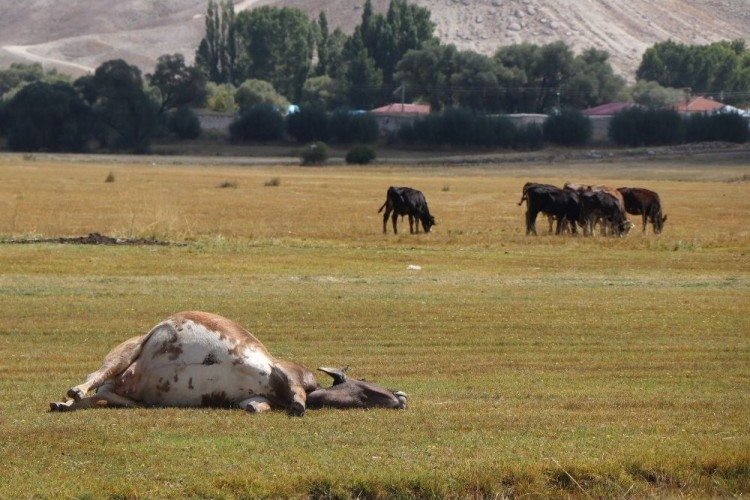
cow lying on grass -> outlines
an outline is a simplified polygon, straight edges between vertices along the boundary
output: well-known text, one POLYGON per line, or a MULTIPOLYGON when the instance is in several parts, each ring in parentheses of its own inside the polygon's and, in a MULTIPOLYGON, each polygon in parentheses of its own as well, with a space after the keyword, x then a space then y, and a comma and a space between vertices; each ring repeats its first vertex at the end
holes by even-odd
POLYGON ((274 358, 257 338, 231 320, 207 312, 190 311, 176 314, 154 327, 149 333, 126 340, 107 354, 100 369, 90 374, 85 382, 68 390, 69 401, 50 403, 50 411, 70 411, 83 408, 110 407, 174 406, 181 407, 238 407, 251 412, 260 412, 278 408, 286 409, 291 415, 302 416, 307 408, 331 407, 336 408, 405 408, 407 397, 402 391, 391 391, 365 381, 347 379, 345 369, 320 368, 334 378, 333 386, 320 388, 313 373, 301 365, 274 358), (97 392, 87 396, 92 389, 97 392))

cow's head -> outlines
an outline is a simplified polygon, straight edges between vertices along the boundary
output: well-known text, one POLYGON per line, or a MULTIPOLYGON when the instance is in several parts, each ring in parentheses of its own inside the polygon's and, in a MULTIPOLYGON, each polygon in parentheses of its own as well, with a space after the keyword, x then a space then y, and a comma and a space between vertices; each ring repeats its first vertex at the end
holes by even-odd
POLYGON ((632 221, 628 220, 623 220, 625 221, 620 222, 617 227, 619 236, 622 237, 626 236, 634 225, 632 221))
POLYGON ((667 219, 667 215, 662 215, 660 210, 653 219, 653 228, 655 234, 660 234, 663 230, 663 226, 667 219))
POLYGON ((426 214, 425 214, 421 216, 421 220, 423 228, 426 233, 431 232, 432 228, 436 223, 435 219, 432 215, 426 214))
POLYGON ((321 367, 320 370, 330 375, 333 379, 333 385, 327 388, 319 388, 307 394, 307 407, 311 409, 328 407, 333 408, 382 408, 405 409, 407 404, 407 395, 401 391, 393 391, 363 380, 350 380, 346 374, 347 366, 341 369, 337 369, 321 367))

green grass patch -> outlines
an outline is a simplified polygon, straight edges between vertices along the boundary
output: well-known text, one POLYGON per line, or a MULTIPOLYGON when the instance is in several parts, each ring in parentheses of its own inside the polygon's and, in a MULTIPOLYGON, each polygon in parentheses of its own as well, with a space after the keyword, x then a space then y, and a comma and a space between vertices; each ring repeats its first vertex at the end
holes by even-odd
POLYGON ((642 236, 636 229, 626 239, 524 236, 522 207, 516 206, 524 181, 576 180, 566 166, 546 177, 519 177, 496 169, 369 167, 365 170, 344 168, 113 165, 0 161, 7 182, 0 186, 0 236, 6 241, 26 235, 77 236, 94 231, 119 237, 152 233, 187 246, 112 246, 0 243, 0 498, 404 498, 723 498, 750 494, 750 341, 747 318, 750 311, 750 195, 747 185, 696 179, 666 181, 633 179, 627 166, 608 165, 599 175, 607 184, 649 186, 659 191, 670 218, 663 234, 642 236), (257 335, 274 354, 312 367, 351 364, 351 375, 408 392, 411 406, 405 411, 311 411, 299 420, 280 412, 255 416, 232 410, 178 409, 96 410, 50 415, 47 405, 94 370, 115 343, 144 332, 173 312, 189 309, 207 310, 232 318, 257 335), (439 223, 431 235, 384 234, 378 209, 390 184, 412 185, 423 190, 439 223), (237 189, 216 190, 219 181, 237 178, 237 189), (269 191, 263 181, 284 176, 284 182, 269 191), (100 182, 109 170, 117 175, 117 183, 100 182))

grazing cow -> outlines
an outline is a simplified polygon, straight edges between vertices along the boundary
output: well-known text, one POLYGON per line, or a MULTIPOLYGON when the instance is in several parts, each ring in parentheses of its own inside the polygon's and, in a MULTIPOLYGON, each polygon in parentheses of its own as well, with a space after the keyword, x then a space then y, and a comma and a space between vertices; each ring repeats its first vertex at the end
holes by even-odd
POLYGON ((257 338, 231 320, 207 312, 189 311, 176 314, 155 326, 148 334, 131 338, 114 348, 105 358, 99 370, 90 374, 83 383, 67 390, 68 401, 50 403, 50 411, 68 411, 85 408, 108 407, 174 406, 179 407, 238 407, 251 412, 260 412, 284 407, 291 415, 302 416, 307 408, 368 408, 373 407, 406 408, 406 394, 385 389, 368 382, 346 379, 345 370, 321 369, 334 378, 334 384, 327 388, 320 388, 313 373, 301 365, 274 358, 257 338), (90 390, 97 390, 94 394, 87 396, 90 390))
POLYGON ((605 227, 611 228, 611 233, 621 237, 627 234, 632 226, 632 223, 626 219, 625 212, 622 205, 618 199, 609 193, 602 190, 594 190, 582 191, 579 196, 580 202, 580 217, 579 222, 584 230, 584 235, 595 235, 594 227, 597 221, 602 220, 603 233, 605 227))
MULTIPOLYGON (((541 187, 552 188, 557 188, 555 186, 548 184, 532 182, 528 182, 523 185, 522 191, 522 195, 521 199, 518 203, 518 207, 522 205, 525 200, 527 203, 527 214, 528 212, 528 202, 527 191, 531 188, 541 187)), ((555 216, 550 214, 544 213, 547 217, 548 221, 548 233, 552 233, 553 229, 553 224, 555 220, 555 216)))
MULTIPOLYGON (((625 217, 625 207, 623 197, 619 191, 610 187, 602 185, 596 185, 576 184, 568 182, 564 184, 564 189, 576 191, 580 195, 588 191, 601 192, 607 194, 616 200, 624 219, 625 217)), ((582 214, 589 224, 592 234, 597 221, 600 225, 603 233, 606 234, 608 228, 611 234, 621 234, 621 231, 613 225, 611 217, 606 220, 600 216, 596 216, 592 218, 588 217, 592 214, 582 214)), ((584 234, 586 234, 586 229, 584 226, 584 234)))
POLYGON ((571 230, 573 234, 577 234, 576 222, 579 218, 579 213, 580 209, 578 195, 574 192, 547 185, 532 186, 527 189, 525 194, 527 203, 526 222, 526 235, 531 233, 537 235, 535 225, 537 215, 541 212, 557 218, 557 223, 556 234, 561 234, 564 222, 567 220, 570 224, 571 230))
POLYGON ((397 220, 399 216, 407 215, 409 220, 411 234, 419 233, 419 223, 421 223, 425 233, 431 232, 432 227, 436 224, 434 217, 430 214, 426 200, 422 192, 418 190, 407 187, 396 187, 390 186, 387 191, 387 199, 377 212, 379 213, 385 209, 383 220, 383 232, 387 234, 387 221, 392 212, 392 224, 394 234, 397 234, 397 220))
POLYGON ((652 222, 654 234, 658 234, 662 232, 664 224, 667 219, 667 215, 663 215, 659 196, 656 192, 643 188, 631 187, 633 188, 624 187, 616 189, 623 197, 625 209, 628 213, 635 215, 642 215, 642 231, 645 235, 647 231, 647 222, 652 222))

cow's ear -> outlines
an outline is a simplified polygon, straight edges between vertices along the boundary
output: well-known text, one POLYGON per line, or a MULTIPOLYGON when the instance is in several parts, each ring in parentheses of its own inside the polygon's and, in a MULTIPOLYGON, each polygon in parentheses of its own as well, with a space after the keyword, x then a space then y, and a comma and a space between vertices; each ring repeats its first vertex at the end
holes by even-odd
POLYGON ((346 364, 346 366, 340 369, 331 368, 327 367, 321 367, 317 369, 327 374, 333 378, 333 385, 337 385, 343 383, 347 380, 346 372, 350 366, 346 364))
POLYGON ((662 219, 662 222, 665 222, 666 221, 668 216, 665 214, 662 219))

